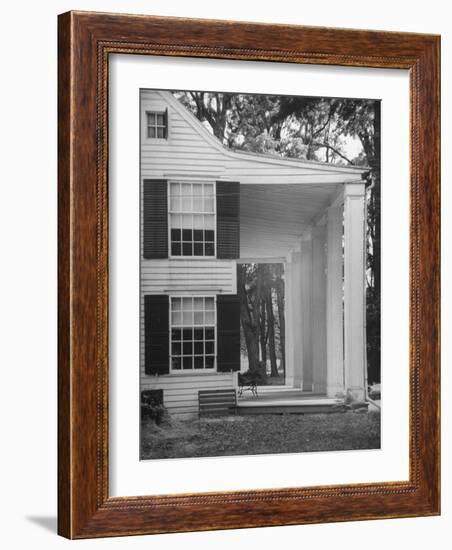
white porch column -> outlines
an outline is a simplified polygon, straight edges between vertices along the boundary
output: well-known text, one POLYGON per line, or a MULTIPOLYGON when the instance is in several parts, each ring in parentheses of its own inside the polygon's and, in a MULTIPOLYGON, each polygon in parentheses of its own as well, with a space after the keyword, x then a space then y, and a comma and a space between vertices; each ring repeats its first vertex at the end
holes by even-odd
POLYGON ((364 284, 365 268, 365 183, 352 183, 344 185, 344 313, 345 367, 345 385, 348 393, 354 400, 363 400, 365 396, 365 330, 364 326, 365 306, 365 288, 364 284))
POLYGON ((345 391, 344 382, 343 322, 343 258, 342 245, 343 223, 343 203, 333 206, 327 210, 327 297, 326 302, 327 332, 327 393, 328 397, 343 396, 345 391))
POLYGON ((288 385, 293 386, 294 382, 294 360, 292 348, 293 334, 293 270, 292 255, 290 252, 286 259, 284 271, 285 287, 285 327, 286 331, 285 338, 285 384, 288 385))
POLYGON ((301 387, 303 372, 303 343, 302 339, 303 331, 302 305, 301 288, 301 253, 298 245, 290 254, 291 259, 290 268, 290 295, 288 295, 287 302, 290 302, 290 316, 286 325, 287 355, 290 359, 292 377, 291 381, 294 387, 301 387), (288 333, 288 324, 291 325, 288 333))
POLYGON ((312 234, 310 229, 302 235, 301 250, 301 278, 300 282, 301 292, 301 338, 300 338, 302 349, 302 389, 305 391, 312 391, 313 387, 313 373, 312 350, 312 234))
POLYGON ((325 265, 325 239, 326 229, 324 223, 320 222, 319 225, 313 227, 312 232, 312 345, 313 391, 316 393, 326 394, 327 374, 326 333, 326 288, 325 265))

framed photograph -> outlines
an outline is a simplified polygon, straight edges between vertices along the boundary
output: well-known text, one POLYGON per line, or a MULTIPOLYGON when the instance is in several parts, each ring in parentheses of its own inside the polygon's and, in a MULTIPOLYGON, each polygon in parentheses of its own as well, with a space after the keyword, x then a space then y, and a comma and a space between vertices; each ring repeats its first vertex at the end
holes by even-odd
POLYGON ((81 538, 433 515, 440 514, 439 371, 439 36, 81 12, 59 15, 59 373, 59 534, 69 538, 81 538))

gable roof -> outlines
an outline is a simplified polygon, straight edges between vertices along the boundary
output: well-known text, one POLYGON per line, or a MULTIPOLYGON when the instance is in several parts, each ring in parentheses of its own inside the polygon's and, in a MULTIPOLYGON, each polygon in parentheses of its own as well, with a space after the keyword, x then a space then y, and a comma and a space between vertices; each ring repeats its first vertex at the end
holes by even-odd
POLYGON ((282 157, 276 154, 231 150, 218 140, 193 113, 174 97, 170 91, 158 90, 157 92, 168 104, 172 106, 187 123, 212 147, 222 154, 226 158, 240 162, 246 162, 254 164, 258 163, 264 165, 278 167, 278 166, 290 169, 294 173, 320 177, 323 175, 328 176, 322 180, 325 184, 329 179, 335 179, 334 183, 344 182, 361 181, 371 169, 368 167, 349 165, 343 165, 298 159, 282 157), (327 177, 332 175, 339 176, 335 178, 327 177))

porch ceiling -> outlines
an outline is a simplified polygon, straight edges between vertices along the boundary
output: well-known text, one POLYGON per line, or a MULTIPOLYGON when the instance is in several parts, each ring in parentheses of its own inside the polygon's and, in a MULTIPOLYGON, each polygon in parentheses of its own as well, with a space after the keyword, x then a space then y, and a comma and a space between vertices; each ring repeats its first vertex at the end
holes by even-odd
POLYGON ((240 257, 245 259, 285 257, 298 241, 305 228, 329 205, 338 191, 340 185, 329 183, 325 184, 317 183, 312 185, 306 184, 301 185, 295 184, 240 184, 240 257))

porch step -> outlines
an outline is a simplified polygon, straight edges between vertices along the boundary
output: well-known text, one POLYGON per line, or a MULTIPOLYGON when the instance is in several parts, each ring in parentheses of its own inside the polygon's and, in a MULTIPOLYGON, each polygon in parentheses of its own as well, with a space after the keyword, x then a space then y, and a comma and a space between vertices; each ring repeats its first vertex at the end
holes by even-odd
POLYGON ((251 397, 251 393, 245 389, 241 397, 239 397, 239 401, 251 401, 249 402, 276 400, 298 400, 327 399, 324 394, 315 394, 311 392, 305 392, 299 389, 287 388, 280 390, 269 390, 258 387, 257 389, 258 397, 251 397))
POLYGON ((261 398, 239 400, 237 404, 237 413, 245 415, 248 414, 303 414, 326 413, 336 412, 341 402, 335 399, 327 398, 312 398, 302 398, 295 399, 291 398, 279 399, 259 399, 261 398))

